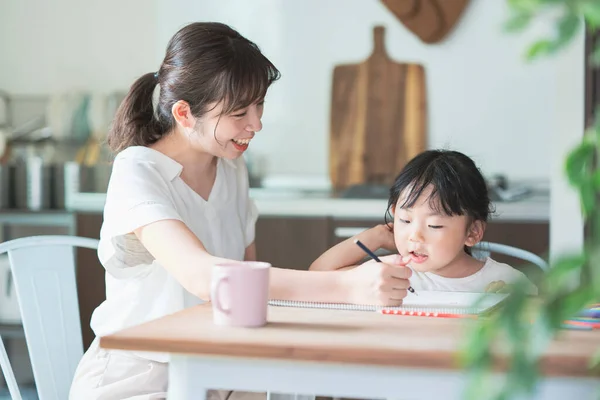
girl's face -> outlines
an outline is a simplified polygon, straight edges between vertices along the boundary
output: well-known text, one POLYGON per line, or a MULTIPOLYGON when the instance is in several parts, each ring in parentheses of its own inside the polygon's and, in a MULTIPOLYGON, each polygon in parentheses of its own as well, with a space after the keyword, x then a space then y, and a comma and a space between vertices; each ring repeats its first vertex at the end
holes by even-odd
POLYGON ((215 156, 230 159, 235 159, 241 156, 248 148, 256 133, 262 129, 261 119, 263 114, 264 101, 260 100, 243 109, 237 110, 229 114, 221 114, 223 107, 223 103, 213 104, 209 107, 209 110, 202 118, 196 119, 192 129, 187 130, 191 144, 200 151, 211 154, 215 156))
POLYGON ((441 275, 445 275, 457 261, 468 255, 464 252, 464 245, 472 246, 481 240, 483 233, 483 224, 480 220, 471 224, 468 217, 464 215, 449 216, 439 212, 431 207, 429 199, 433 188, 429 185, 411 208, 401 208, 405 201, 407 193, 401 193, 393 210, 394 218, 394 236, 396 247, 402 256, 410 256, 411 260, 409 264, 415 271, 424 272, 434 272, 441 275))

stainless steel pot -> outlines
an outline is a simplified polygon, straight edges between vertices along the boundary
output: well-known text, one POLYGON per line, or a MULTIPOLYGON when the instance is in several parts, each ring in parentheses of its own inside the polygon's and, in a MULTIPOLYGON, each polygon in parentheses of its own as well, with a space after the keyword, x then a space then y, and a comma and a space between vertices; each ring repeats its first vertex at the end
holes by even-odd
POLYGON ((5 164, 0 164, 0 210, 6 209, 10 209, 14 207, 14 169, 11 165, 5 164))
POLYGON ((19 209, 40 210, 49 209, 51 204, 52 188, 52 166, 45 163, 41 157, 32 157, 15 163, 14 177, 15 207, 19 209))

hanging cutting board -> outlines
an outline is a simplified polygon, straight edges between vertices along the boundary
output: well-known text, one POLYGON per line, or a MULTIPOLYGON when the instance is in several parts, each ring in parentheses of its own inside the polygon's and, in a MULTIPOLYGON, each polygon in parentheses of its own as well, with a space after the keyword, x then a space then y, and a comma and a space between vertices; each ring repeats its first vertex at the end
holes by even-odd
POLYGON ((470 0, 380 0, 402 23, 407 28, 419 37, 424 42, 430 44, 439 42, 446 38, 450 32, 454 29, 468 4, 470 0))
POLYGON ((334 68, 330 127, 330 176, 333 188, 338 190, 359 184, 391 184, 395 177, 406 162, 426 148, 426 98, 425 75, 423 65, 397 62, 390 59, 384 47, 384 28, 379 26, 373 30, 374 46, 372 54, 363 62, 356 64, 339 65, 334 68))

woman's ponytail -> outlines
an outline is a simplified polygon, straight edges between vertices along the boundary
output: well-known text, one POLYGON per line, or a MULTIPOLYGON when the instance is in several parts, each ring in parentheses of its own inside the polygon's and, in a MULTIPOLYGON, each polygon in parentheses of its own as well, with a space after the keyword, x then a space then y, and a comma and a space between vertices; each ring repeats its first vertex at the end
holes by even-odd
POLYGON ((152 100, 154 91, 158 82, 157 76, 153 73, 147 73, 135 81, 128 93, 120 105, 117 111, 108 135, 108 144, 111 149, 117 153, 128 147, 137 145, 146 146, 154 143, 166 133, 160 123, 155 116, 152 100))

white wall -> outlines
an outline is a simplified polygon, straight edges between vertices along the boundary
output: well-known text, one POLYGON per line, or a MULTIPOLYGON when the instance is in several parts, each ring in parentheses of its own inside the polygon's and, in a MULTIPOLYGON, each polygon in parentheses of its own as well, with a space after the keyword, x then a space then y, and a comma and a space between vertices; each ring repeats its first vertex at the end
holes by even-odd
POLYGON ((164 42, 175 29, 191 20, 218 20, 231 24, 257 43, 282 72, 283 78, 272 87, 265 111, 263 137, 253 143, 252 151, 269 157, 270 171, 281 173, 302 172, 327 175, 328 136, 331 75, 335 64, 361 61, 371 53, 371 29, 376 23, 387 26, 387 49, 396 61, 417 62, 426 65, 430 119, 429 140, 431 147, 448 146, 459 149, 475 157, 486 173, 504 172, 513 177, 550 177, 550 138, 556 129, 549 110, 554 108, 558 97, 552 83, 557 77, 553 61, 525 65, 522 55, 532 36, 510 36, 502 31, 502 24, 506 19, 505 1, 476 0, 468 7, 458 27, 447 40, 437 45, 425 45, 399 23, 380 1, 366 0, 325 1, 321 0, 288 1, 284 0, 261 1, 227 0, 216 2, 209 0, 176 0, 162 5, 160 24, 163 29, 159 40, 164 42))
POLYGON ((570 253, 581 250, 583 245, 583 220, 581 215, 579 197, 575 190, 568 185, 565 175, 565 157, 574 146, 581 141, 584 129, 584 99, 585 61, 583 55, 585 51, 585 36, 582 28, 570 47, 556 57, 556 72, 557 78, 553 86, 558 100, 555 108, 552 112, 556 128, 552 136, 551 155, 552 164, 551 173, 551 203, 550 212, 551 216, 550 235, 550 258, 554 259, 566 253, 570 253))
POLYGON ((168 40, 176 30, 189 21, 216 20, 229 23, 258 44, 282 72, 283 78, 274 85, 267 100, 263 132, 251 145, 250 153, 267 158, 268 172, 278 174, 310 174, 326 178, 328 173, 328 138, 331 74, 335 64, 361 61, 371 53, 371 30, 376 23, 387 26, 387 48, 394 60, 423 63, 427 70, 430 147, 453 147, 473 156, 487 174, 505 173, 514 178, 550 178, 552 150, 549 139, 557 135, 558 127, 552 113, 559 106, 560 94, 554 87, 558 77, 557 60, 552 59, 530 64, 523 63, 522 54, 535 35, 507 35, 501 27, 506 18, 505 1, 472 0, 455 32, 439 45, 424 45, 412 34, 377 0, 252 0, 179 0, 79 2, 72 0, 52 1, 25 0, 18 2, 3 2, 0 14, 0 87, 15 93, 49 93, 74 87, 90 87, 95 90, 126 89, 137 75, 157 69, 168 40))
POLYGON ((139 0, 120 1, 116 0, 91 1, 61 0, 54 1, 32 0, 8 1, 0 1, 0 88, 18 95, 28 95, 49 94, 76 88, 107 92, 117 89, 127 89, 135 77, 149 71, 160 62, 156 44, 156 10, 154 2, 139 0))

